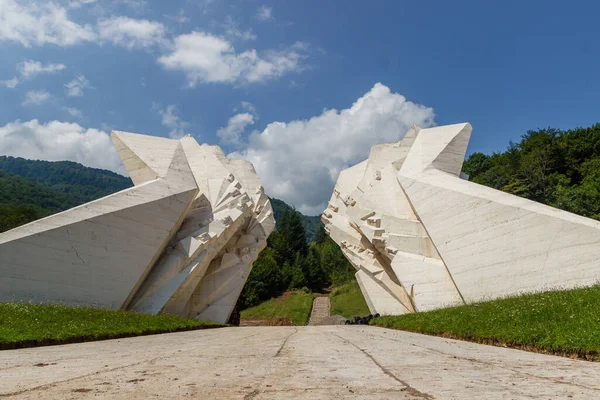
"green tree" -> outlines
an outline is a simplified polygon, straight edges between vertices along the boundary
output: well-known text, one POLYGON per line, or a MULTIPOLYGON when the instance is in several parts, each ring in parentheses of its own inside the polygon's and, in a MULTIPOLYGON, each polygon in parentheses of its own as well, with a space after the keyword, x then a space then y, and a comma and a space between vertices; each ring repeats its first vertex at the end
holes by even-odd
POLYGON ((295 261, 291 268, 291 278, 289 286, 290 289, 299 289, 307 286, 307 278, 305 274, 305 261, 302 257, 300 253, 296 253, 295 261))
POLYGON ((281 220, 279 227, 276 232, 272 235, 273 237, 270 241, 270 246, 275 249, 278 255, 278 261, 281 266, 286 262, 293 264, 296 260, 298 253, 302 259, 306 257, 308 246, 306 241, 305 232, 301 220, 300 215, 297 211, 289 209, 285 212, 281 220))
POLYGON ((315 235, 315 237, 314 242, 319 245, 320 244, 322 244, 327 238, 327 236, 324 225, 322 223, 315 235))
POLYGON ((307 281, 307 287, 314 291, 318 291, 323 289, 330 285, 331 281, 327 271, 322 267, 321 260, 316 248, 316 244, 314 244, 308 249, 308 254, 304 262, 304 271, 307 281))
POLYGON ((276 261, 276 253, 274 249, 266 247, 259 255, 254 264, 240 298, 239 305, 240 309, 244 309, 258 304, 261 302, 278 295, 288 286, 284 279, 283 271, 279 267, 276 261))

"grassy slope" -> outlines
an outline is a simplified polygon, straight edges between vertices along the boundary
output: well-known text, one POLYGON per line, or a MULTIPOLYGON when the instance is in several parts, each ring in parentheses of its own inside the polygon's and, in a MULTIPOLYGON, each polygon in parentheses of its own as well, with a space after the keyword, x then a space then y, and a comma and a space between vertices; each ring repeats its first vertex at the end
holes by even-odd
POLYGON ((265 319, 288 318, 296 325, 305 325, 310 314, 313 300, 313 295, 300 291, 292 291, 288 297, 284 297, 283 301, 276 299, 271 299, 256 306, 242 311, 241 316, 242 319, 265 319))
POLYGON ((371 313, 365 301, 359 286, 357 282, 354 280, 351 282, 341 286, 332 292, 330 297, 331 305, 331 315, 341 315, 348 319, 352 318, 354 316, 365 316, 371 313))
POLYGON ((195 329, 217 327, 222 325, 207 322, 187 319, 166 315, 150 315, 138 314, 120 310, 106 310, 91 308, 74 308, 56 305, 12 304, 0 304, 0 348, 14 348, 30 346, 88 341, 121 337, 195 329))
POLYGON ((385 316, 377 319, 373 322, 379 326, 445 336, 491 344, 499 344, 559 354, 577 355, 584 358, 596 359, 600 353, 600 284, 590 288, 529 294, 520 296, 421 313, 399 316, 385 316))

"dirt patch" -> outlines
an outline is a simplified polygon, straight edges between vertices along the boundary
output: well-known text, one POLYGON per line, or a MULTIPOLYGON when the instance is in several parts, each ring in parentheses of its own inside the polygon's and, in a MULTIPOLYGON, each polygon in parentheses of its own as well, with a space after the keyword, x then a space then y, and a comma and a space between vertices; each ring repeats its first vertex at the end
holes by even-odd
POLYGON ((287 291, 275 299, 276 304, 277 303, 280 303, 285 301, 290 297, 292 293, 288 291, 287 291))
POLYGON ((274 319, 265 319, 257 320, 243 319, 239 322, 241 327, 246 326, 294 326, 293 322, 288 318, 278 318, 274 319))

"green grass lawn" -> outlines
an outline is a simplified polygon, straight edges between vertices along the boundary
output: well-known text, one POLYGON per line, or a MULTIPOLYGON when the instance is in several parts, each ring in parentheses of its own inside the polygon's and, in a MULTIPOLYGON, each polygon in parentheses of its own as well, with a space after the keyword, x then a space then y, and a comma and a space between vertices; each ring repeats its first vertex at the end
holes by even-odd
POLYGON ((383 316, 371 322, 378 326, 392 328, 469 340, 491 344, 505 345, 527 349, 565 355, 577 355, 582 358, 597 359, 600 352, 600 284, 592 287, 572 290, 537 293, 427 312, 398 316, 383 316))
POLYGON ((133 313, 121 310, 108 310, 85 307, 77 308, 55 305, 17 304, 0 303, 0 349, 5 349, 54 344, 69 343, 167 332, 216 327, 223 326, 218 324, 166 315, 148 315, 133 313))
POLYGON ((302 291, 294 291, 284 294, 280 299, 271 299, 256 306, 242 311, 241 314, 241 319, 254 320, 259 320, 283 318, 289 318, 296 326, 305 325, 308 319, 312 307, 313 297, 312 293, 306 293, 302 291))
POLYGON ((331 308, 330 315, 339 315, 344 316, 347 320, 355 316, 365 316, 371 314, 365 301, 357 281, 353 281, 341 286, 333 291, 330 296, 331 308))

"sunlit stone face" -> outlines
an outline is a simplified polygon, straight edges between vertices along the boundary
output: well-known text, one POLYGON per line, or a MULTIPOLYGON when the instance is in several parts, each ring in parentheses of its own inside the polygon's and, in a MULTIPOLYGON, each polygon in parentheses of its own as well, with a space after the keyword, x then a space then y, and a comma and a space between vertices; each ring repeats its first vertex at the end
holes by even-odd
POLYGON ((0 235, 0 300, 46 302, 123 308, 146 313, 169 313, 187 317, 223 322, 228 320, 255 260, 275 226, 272 209, 251 163, 227 158, 218 146, 199 145, 190 135, 178 140, 114 131, 111 138, 134 183, 134 187, 15 229, 0 235))
POLYGON ((340 175, 329 204, 322 217, 327 232, 340 246, 344 254, 357 270, 356 276, 371 311, 383 314, 399 314, 423 311, 530 291, 595 284, 600 277, 600 266, 595 262, 600 256, 600 223, 467 181, 460 172, 472 129, 468 123, 424 129, 412 127, 401 142, 374 146, 367 160, 343 171, 340 175))

